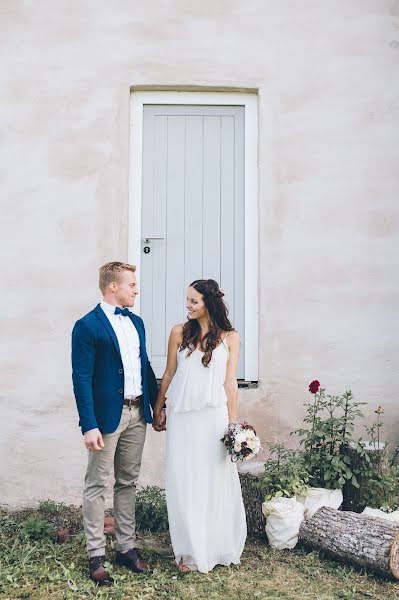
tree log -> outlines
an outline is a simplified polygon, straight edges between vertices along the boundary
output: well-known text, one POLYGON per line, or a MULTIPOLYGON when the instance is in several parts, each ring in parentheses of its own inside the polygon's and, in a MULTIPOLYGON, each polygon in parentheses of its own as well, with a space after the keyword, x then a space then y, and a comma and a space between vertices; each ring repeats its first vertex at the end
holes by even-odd
POLYGON ((338 511, 331 508, 321 507, 311 519, 302 522, 299 532, 299 541, 316 549, 321 550, 333 557, 348 561, 383 575, 399 579, 399 524, 386 520, 347 511, 338 511))
POLYGON ((265 537, 265 527, 266 521, 262 511, 263 493, 256 487, 260 477, 250 473, 239 473, 240 480, 241 484, 242 494, 245 509, 247 522, 247 530, 249 535, 265 537))

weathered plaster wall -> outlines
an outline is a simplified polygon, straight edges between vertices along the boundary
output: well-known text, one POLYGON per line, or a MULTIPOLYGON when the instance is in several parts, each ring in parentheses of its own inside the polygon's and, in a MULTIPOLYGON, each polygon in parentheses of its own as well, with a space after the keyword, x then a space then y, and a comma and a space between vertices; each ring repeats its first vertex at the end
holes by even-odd
MULTIPOLYGON (((308 382, 316 376, 334 394, 351 387, 359 399, 369 402, 368 415, 378 403, 384 404, 387 436, 399 442, 398 367, 399 352, 398 295, 399 168, 398 163, 399 104, 399 2, 394 0, 279 1, 227 0, 117 1, 7 1, 0 6, 1 82, 1 123, 0 168, 2 187, 0 237, 2 245, 1 344, 0 502, 24 505, 45 497, 79 503, 86 459, 76 419, 70 379, 70 331, 74 321, 98 302, 97 267, 109 259, 127 259, 129 147, 129 87, 136 85, 183 85, 259 88, 260 389, 241 393, 241 415, 257 425, 264 442, 288 437, 288 432, 298 425, 308 382)), ((162 482, 164 438, 149 430, 141 483, 162 482)))

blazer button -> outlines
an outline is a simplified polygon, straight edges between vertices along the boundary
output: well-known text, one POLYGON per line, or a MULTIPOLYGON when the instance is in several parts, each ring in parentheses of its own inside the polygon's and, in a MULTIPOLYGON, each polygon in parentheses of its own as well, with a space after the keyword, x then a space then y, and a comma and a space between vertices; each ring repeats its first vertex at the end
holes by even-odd
POLYGON ((121 374, 122 374, 123 370, 122 369, 118 369, 118 373, 121 374))
POLYGON ((118 391, 121 395, 123 393, 123 389, 119 389, 118 391))

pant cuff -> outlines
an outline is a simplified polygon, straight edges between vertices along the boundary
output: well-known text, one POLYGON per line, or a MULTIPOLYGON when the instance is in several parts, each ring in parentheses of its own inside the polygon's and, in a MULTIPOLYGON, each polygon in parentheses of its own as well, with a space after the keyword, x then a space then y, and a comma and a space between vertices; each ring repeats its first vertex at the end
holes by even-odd
POLYGON ((121 553, 125 553, 133 547, 132 545, 130 546, 118 546, 117 544, 116 549, 116 551, 121 553))
POLYGON ((116 545, 116 551, 123 553, 124 553, 131 549, 135 548, 142 549, 143 545, 140 541, 136 540, 131 540, 130 544, 124 545, 116 545))
POLYGON ((105 556, 105 548, 99 548, 101 549, 89 550, 88 552, 89 558, 91 558, 99 556, 105 556))

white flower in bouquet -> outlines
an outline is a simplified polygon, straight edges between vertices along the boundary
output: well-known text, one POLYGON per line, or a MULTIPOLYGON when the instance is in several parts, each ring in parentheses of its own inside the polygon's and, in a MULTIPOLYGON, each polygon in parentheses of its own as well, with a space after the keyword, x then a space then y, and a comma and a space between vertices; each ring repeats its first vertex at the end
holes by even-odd
POLYGON ((251 439, 247 439, 247 447, 253 451, 254 451, 255 447, 255 440, 251 439))
POLYGON ((252 430, 246 430, 246 434, 247 440, 253 440, 257 437, 254 431, 252 430))
POLYGON ((238 453, 239 452, 241 451, 241 442, 237 442, 237 440, 234 445, 234 451, 238 453))
POLYGON ((242 431, 236 435, 235 438, 235 442, 238 443, 242 444, 240 443, 246 442, 247 438, 246 433, 245 431, 242 431))

